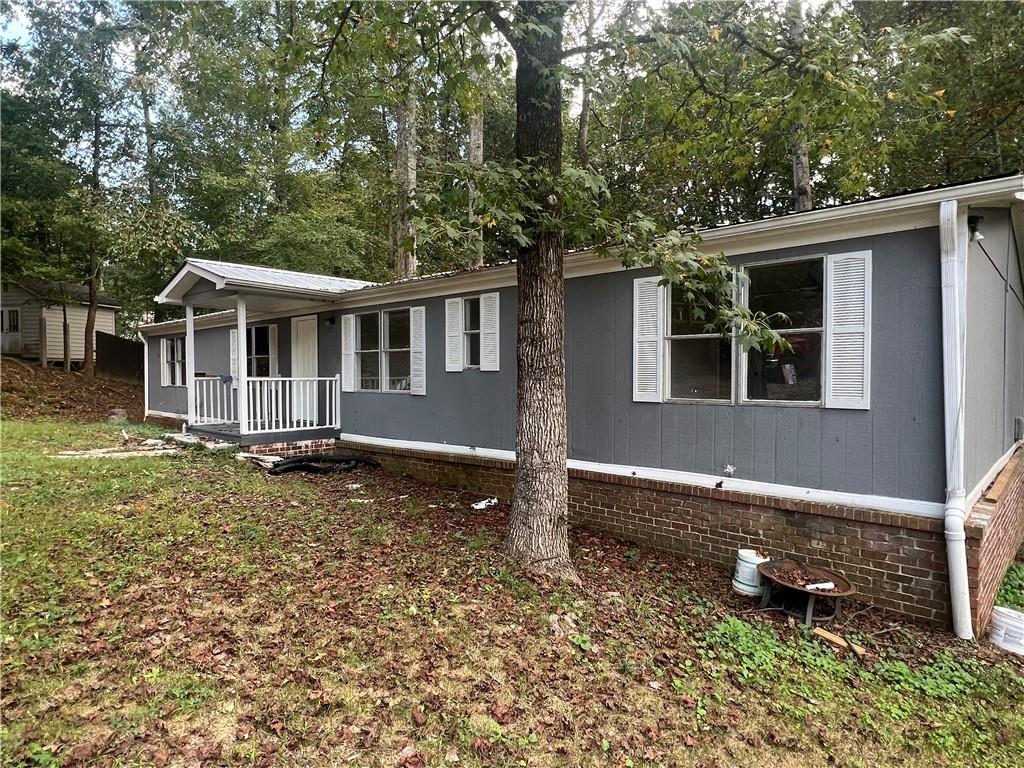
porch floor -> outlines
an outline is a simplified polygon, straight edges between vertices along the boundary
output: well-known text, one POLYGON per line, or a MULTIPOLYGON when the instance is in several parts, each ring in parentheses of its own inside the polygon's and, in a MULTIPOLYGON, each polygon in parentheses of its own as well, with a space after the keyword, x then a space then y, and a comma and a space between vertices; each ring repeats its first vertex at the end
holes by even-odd
POLYGON ((238 422, 231 423, 192 425, 188 425, 188 432, 195 434, 237 444, 242 447, 256 445, 333 438, 338 436, 339 430, 333 427, 316 427, 286 431, 266 432, 258 432, 241 435, 238 422))

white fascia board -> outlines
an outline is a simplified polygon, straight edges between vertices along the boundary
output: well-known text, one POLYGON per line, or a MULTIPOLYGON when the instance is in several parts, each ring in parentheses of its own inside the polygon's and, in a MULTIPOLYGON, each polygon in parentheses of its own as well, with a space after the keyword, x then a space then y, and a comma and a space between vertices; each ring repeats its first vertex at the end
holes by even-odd
POLYGON ((219 289, 224 288, 224 282, 222 278, 209 270, 191 261, 187 261, 162 292, 155 297, 155 301, 160 304, 182 305, 182 296, 197 283, 199 279, 205 279, 211 282, 219 289))
MULTIPOLYGON (((567 468, 619 476, 685 484, 715 489, 722 482, 721 490, 857 508, 864 508, 936 519, 942 519, 944 506, 941 502, 936 502, 814 489, 674 470, 603 463, 568 459, 567 468)), ((375 437, 345 433, 340 433, 340 440, 368 446, 387 447, 515 462, 515 451, 375 437)))
MULTIPOLYGON (((249 312, 247 319, 249 325, 262 321, 286 317, 295 317, 314 314, 338 309, 337 302, 321 302, 312 302, 305 306, 277 312, 249 312)), ((224 310, 203 315, 197 315, 194 321, 196 330, 220 327, 230 327, 235 325, 235 310, 224 310)), ((184 319, 149 324, 139 327, 139 332, 145 336, 154 336, 184 333, 185 327, 184 319)))

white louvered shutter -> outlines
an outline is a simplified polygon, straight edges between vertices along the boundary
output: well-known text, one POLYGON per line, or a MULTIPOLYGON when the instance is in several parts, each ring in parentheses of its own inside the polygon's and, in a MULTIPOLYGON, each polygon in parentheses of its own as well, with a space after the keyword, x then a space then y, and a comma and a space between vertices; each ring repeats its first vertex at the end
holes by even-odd
POLYGON ((238 334, 237 329, 230 329, 229 355, 230 359, 230 374, 232 381, 232 387, 237 389, 238 381, 238 363, 237 359, 238 353, 238 334))
POLYGON ((634 279, 633 329, 633 400, 639 402, 660 402, 662 385, 663 290, 659 283, 661 278, 656 276, 634 279))
POLYGON ((425 306, 410 307, 411 342, 410 365, 410 394, 415 395, 426 395, 425 331, 425 306))
POLYGON ((349 392, 355 391, 355 315, 348 314, 341 317, 342 364, 342 391, 349 392))
POLYGON ((270 376, 275 377, 279 376, 278 338, 278 327, 276 323, 271 323, 268 327, 269 361, 270 376))
POLYGON ((170 386, 168 360, 169 358, 167 346, 170 340, 166 337, 162 337, 160 347, 160 374, 161 386, 170 386))
POLYGON ((500 344, 499 333, 499 294, 497 292, 480 295, 480 371, 499 371, 500 344))
POLYGON ((459 298, 445 300, 445 372, 458 372, 463 370, 463 300, 459 298))
POLYGON ((871 251, 828 255, 826 262, 826 351, 825 406, 829 408, 869 409, 870 399, 871 251))

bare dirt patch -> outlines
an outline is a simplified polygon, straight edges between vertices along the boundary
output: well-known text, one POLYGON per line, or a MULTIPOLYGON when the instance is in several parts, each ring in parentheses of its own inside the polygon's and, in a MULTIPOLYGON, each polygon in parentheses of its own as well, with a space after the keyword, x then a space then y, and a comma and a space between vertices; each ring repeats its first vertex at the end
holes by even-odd
POLYGON ((100 377, 91 381, 79 372, 65 373, 62 368, 45 367, 5 356, 0 363, 0 409, 4 418, 88 422, 105 422, 112 407, 127 408, 129 420, 135 424, 143 421, 144 405, 142 384, 100 377))

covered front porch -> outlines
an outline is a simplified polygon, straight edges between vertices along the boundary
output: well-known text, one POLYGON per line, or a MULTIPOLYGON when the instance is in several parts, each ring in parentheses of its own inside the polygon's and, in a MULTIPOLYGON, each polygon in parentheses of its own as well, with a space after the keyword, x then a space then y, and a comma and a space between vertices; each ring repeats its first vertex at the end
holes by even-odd
POLYGON ((368 284, 357 281, 204 260, 189 260, 156 301, 184 306, 185 313, 183 382, 187 395, 187 425, 192 432, 245 445, 333 437, 341 430, 341 383, 339 370, 320 371, 318 344, 319 312, 329 311, 342 293, 368 284), (234 311, 236 318, 222 353, 213 357, 204 349, 204 370, 197 370, 196 327, 204 309, 234 311))

